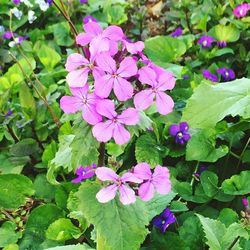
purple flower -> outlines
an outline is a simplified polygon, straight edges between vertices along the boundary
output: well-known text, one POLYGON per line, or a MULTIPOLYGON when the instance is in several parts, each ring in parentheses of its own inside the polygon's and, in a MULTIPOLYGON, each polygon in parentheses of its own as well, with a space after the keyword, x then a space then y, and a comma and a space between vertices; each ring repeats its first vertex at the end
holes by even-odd
POLYGON ((246 209, 249 207, 249 203, 247 198, 243 198, 242 201, 243 204, 246 209))
POLYGON ((80 3, 83 4, 87 4, 88 2, 88 0, 80 0, 80 3))
POLYGON ((172 37, 178 37, 182 35, 183 33, 183 31, 181 27, 177 27, 179 28, 176 28, 176 30, 174 30, 171 34, 172 37))
POLYGON ((214 74, 212 74, 209 70, 205 69, 202 71, 202 73, 204 78, 208 79, 213 82, 218 82, 218 77, 214 74))
POLYGON ((21 0, 12 0, 13 4, 18 5, 20 4, 21 0))
POLYGON ((201 48, 206 48, 211 46, 214 41, 214 38, 210 36, 203 35, 197 42, 199 44, 203 47, 201 48))
POLYGON ((217 71, 218 74, 222 75, 222 77, 225 78, 223 79, 227 81, 235 79, 235 74, 233 70, 229 68, 219 68, 217 71))
POLYGON ((184 145, 190 138, 191 137, 190 134, 188 134, 189 127, 187 122, 182 122, 178 125, 176 124, 172 124, 169 128, 169 132, 171 136, 175 137, 175 142, 178 144, 184 145))
POLYGON ((12 34, 11 31, 8 31, 4 32, 4 34, 2 36, 3 39, 11 39, 12 38, 12 34))
POLYGON ((5 118, 7 118, 13 114, 12 110, 10 108, 7 113, 5 115, 4 114, 5 118))
POLYGON ((168 226, 176 221, 176 219, 174 215, 170 210, 169 208, 166 208, 161 214, 157 216, 152 220, 152 224, 160 229, 163 233, 167 230, 168 226))
POLYGON ((86 24, 89 22, 98 22, 96 21, 98 20, 93 17, 89 15, 87 17, 86 15, 83 19, 83 23, 86 24))
POLYGON ((218 47, 223 48, 227 46, 227 42, 225 41, 218 41, 217 44, 218 47))
POLYGON ((201 165, 198 171, 194 173, 195 176, 199 178, 202 172, 204 172, 206 169, 206 167, 202 165, 201 165))
POLYGON ((117 192, 119 192, 121 204, 127 205, 135 202, 136 198, 134 190, 128 186, 127 182, 139 183, 143 182, 142 181, 134 176, 134 174, 128 172, 122 175, 121 177, 116 174, 112 169, 105 167, 99 167, 96 171, 96 177, 102 181, 109 181, 112 183, 111 184, 101 189, 96 195, 97 200, 102 203, 106 203, 115 198, 117 192))
POLYGON ((246 3, 241 3, 243 4, 239 4, 233 11, 233 13, 237 18, 241 18, 247 15, 247 13, 250 9, 250 4, 246 3))
POLYGON ((46 0, 46 4, 47 2, 49 6, 52 6, 53 2, 53 0, 46 0))
POLYGON ((183 79, 189 79, 189 75, 183 75, 183 77, 182 75, 183 79))
POLYGON ((88 179, 94 176, 95 174, 95 170, 97 167, 96 163, 93 163, 92 166, 86 166, 85 168, 82 166, 80 166, 80 167, 76 169, 76 175, 79 176, 71 181, 73 183, 78 183, 82 181, 83 180, 88 179))

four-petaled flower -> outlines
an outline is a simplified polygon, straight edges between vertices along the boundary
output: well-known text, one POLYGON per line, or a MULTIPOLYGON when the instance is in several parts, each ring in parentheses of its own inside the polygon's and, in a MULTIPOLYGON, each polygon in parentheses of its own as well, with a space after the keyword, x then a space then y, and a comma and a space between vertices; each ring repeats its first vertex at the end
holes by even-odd
POLYGON ((154 168, 154 173, 151 172, 150 165, 146 163, 138 163, 134 168, 133 172, 136 177, 144 181, 140 186, 138 192, 138 193, 142 200, 147 201, 153 198, 155 190, 159 193, 163 195, 169 193, 171 189, 171 185, 170 178, 169 170, 165 167, 158 165, 154 168))
POLYGON ((204 35, 196 42, 202 46, 202 48, 206 48, 211 46, 214 41, 214 38, 210 36, 204 35))
POLYGON ((76 169, 76 175, 79 177, 77 177, 70 182, 74 183, 78 183, 82 181, 83 180, 88 179, 94 176, 95 174, 95 170, 97 167, 98 166, 94 163, 93 162, 92 166, 86 166, 85 168, 82 166, 80 166, 80 167, 76 169))
POLYGON ((214 74, 212 74, 209 70, 205 69, 202 71, 202 73, 204 78, 208 79, 213 82, 218 82, 218 77, 214 74))
POLYGON ((178 125, 176 124, 172 124, 169 128, 169 132, 171 136, 175 137, 175 142, 178 144, 184 145, 190 138, 191 137, 190 134, 188 134, 189 127, 187 123, 188 122, 182 122, 178 125))
POLYGON ((218 74, 222 75, 222 77, 225 78, 223 79, 227 81, 235 79, 235 74, 233 70, 229 68, 226 68, 222 67, 224 68, 219 68, 217 71, 218 74))
POLYGON ((108 119, 104 122, 99 122, 94 126, 92 131, 94 136, 98 141, 105 142, 109 141, 113 137, 117 145, 118 144, 123 144, 128 142, 130 138, 130 134, 127 129, 125 129, 124 125, 136 125, 139 121, 139 115, 137 110, 133 108, 129 108, 125 110, 119 115, 116 112, 114 103, 110 100, 104 100, 99 102, 96 106, 97 112, 108 119))
POLYGON ((101 99, 93 93, 88 93, 88 91, 89 87, 87 83, 83 88, 70 88, 71 94, 72 92, 73 96, 63 96, 60 100, 60 106, 62 110, 66 113, 75 113, 80 110, 82 111, 82 115, 83 119, 87 121, 89 124, 94 125, 102 120, 102 116, 96 112, 96 106, 97 102, 101 99))
POLYGON ((117 192, 119 192, 121 204, 127 205, 135 202, 136 198, 134 190, 128 186, 127 182, 137 183, 141 183, 141 180, 137 178, 131 173, 126 173, 121 176, 121 177, 115 173, 112 169, 105 167, 100 167, 96 169, 96 177, 102 181, 110 181, 111 185, 108 186, 101 189, 96 195, 97 200, 102 203, 106 203, 115 198, 117 192))
POLYGON ((181 27, 179 27, 175 29, 171 34, 172 37, 178 37, 182 35, 183 33, 183 31, 181 27))
POLYGON ((169 208, 166 208, 161 214, 157 216, 152 220, 152 224, 157 227, 164 233, 170 224, 174 223, 176 220, 175 216, 174 215, 170 210, 169 208))
POLYGON ((250 4, 248 3, 241 3, 243 4, 239 4, 233 11, 233 13, 237 18, 241 18, 247 15, 247 13, 250 9, 250 4))
POLYGON ((148 108, 154 101, 156 98, 156 105, 157 109, 160 114, 165 115, 173 111, 174 103, 171 97, 166 94, 165 91, 173 89, 175 85, 175 79, 172 74, 166 71, 162 72, 157 72, 148 66, 144 66, 138 71, 139 77, 139 81, 146 84, 150 85, 152 87, 141 91, 134 96, 134 104, 137 109, 144 110, 148 108))
POLYGON ((116 65, 116 61, 107 53, 102 53, 96 58, 96 62, 100 69, 105 72, 102 76, 95 78, 94 87, 95 85, 95 91, 97 95, 103 98, 108 97, 113 89, 116 96, 119 101, 125 101, 129 99, 133 96, 133 87, 130 82, 125 79, 135 75, 137 72, 137 68, 135 60, 131 57, 126 57, 122 60, 118 69, 117 69, 116 65))

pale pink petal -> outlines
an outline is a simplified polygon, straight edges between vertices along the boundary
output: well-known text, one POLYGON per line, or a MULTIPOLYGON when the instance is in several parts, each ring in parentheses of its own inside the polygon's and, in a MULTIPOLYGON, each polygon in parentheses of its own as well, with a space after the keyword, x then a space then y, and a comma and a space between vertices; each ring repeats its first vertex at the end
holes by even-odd
POLYGON ((112 25, 108 27, 103 31, 103 36, 109 38, 111 40, 115 41, 122 40, 122 39, 124 36, 124 34, 121 28, 117 26, 112 26, 112 25))
POLYGON ((128 205, 135 202, 136 200, 135 192, 129 187, 125 186, 127 185, 122 185, 119 187, 120 199, 121 203, 124 205, 128 205))
POLYGON ((83 26, 86 33, 88 33, 92 35, 93 36, 97 36, 102 33, 103 30, 102 29, 100 25, 96 22, 89 22, 85 24, 83 25, 85 26, 83 26))
POLYGON ((118 51, 118 43, 115 41, 109 40, 109 50, 108 50, 111 56, 114 56, 118 51))
POLYGON ((92 105, 86 104, 88 105, 84 105, 84 107, 82 111, 82 115, 83 119, 89 123, 89 124, 94 125, 102 121, 102 116, 99 114, 97 112, 94 105, 92 105))
POLYGON ((93 35, 89 33, 80 33, 80 34, 76 36, 76 42, 78 45, 85 46, 90 43, 93 38, 93 35))
POLYGON ((118 122, 128 125, 136 125, 139 121, 139 114, 137 110, 133 108, 129 108, 125 110, 124 110, 121 114, 120 116, 119 114, 117 118, 118 122))
POLYGON ((169 171, 166 167, 162 167, 158 165, 157 165, 155 169, 154 170, 153 178, 152 183, 156 189, 157 192, 161 194, 165 194, 169 193, 171 189, 171 185, 169 171))
POLYGON ((95 80, 102 76, 106 75, 104 71, 98 67, 97 66, 92 69, 92 73, 94 77, 95 80))
POLYGON ((165 71, 165 72, 159 75, 158 83, 157 86, 158 90, 162 91, 171 90, 174 88, 175 84, 175 82, 176 82, 174 77, 172 73, 170 72, 165 71))
POLYGON ((128 52, 132 54, 137 54, 138 52, 142 52, 142 51, 144 48, 145 47, 143 42, 141 41, 140 41, 134 43, 126 41, 125 40, 125 45, 128 52))
POLYGON ((119 77, 114 78, 114 84, 113 89, 114 87, 114 92, 116 96, 119 101, 125 101, 129 99, 133 96, 133 91, 134 91, 133 87, 130 82, 118 76, 119 77))
POLYGON ((132 173, 128 173, 130 172, 123 174, 121 178, 119 179, 123 182, 128 182, 139 183, 143 182, 143 180, 138 178, 132 173))
POLYGON ((70 87, 74 88, 75 87, 82 87, 87 83, 89 68, 83 68, 71 72, 67 75, 66 80, 70 87))
POLYGON ((103 70, 111 74, 113 74, 116 70, 116 63, 114 59, 108 54, 110 53, 105 52, 101 53, 96 59, 96 62, 99 67, 103 70))
POLYGON ((90 62, 80 54, 76 53, 72 53, 74 54, 69 55, 69 57, 68 57, 66 62, 65 67, 67 71, 72 71, 76 69, 80 66, 86 65, 90 62))
POLYGON ((71 93, 75 96, 78 97, 83 100, 86 98, 87 98, 89 86, 90 85, 86 84, 82 87, 74 88, 70 88, 71 93))
POLYGON ((143 201, 148 201, 153 198, 154 194, 154 188, 153 184, 149 181, 146 182, 140 185, 138 192, 139 195, 143 201))
POLYGON ((117 74, 121 77, 130 77, 136 75, 138 69, 137 68, 136 61, 131 57, 128 57, 124 58, 120 64, 120 66, 118 70, 117 69, 117 74))
POLYGON ((165 115, 172 112, 174 107, 174 103, 171 97, 166 94, 163 92, 160 92, 156 93, 156 104, 157 110, 160 114, 165 115))
POLYGON ((148 163, 142 162, 144 163, 139 163, 134 167, 134 171, 133 172, 136 177, 140 179, 147 180, 151 179, 152 175, 151 168, 150 170, 150 165, 148 163))
POLYGON ((145 84, 145 83, 153 87, 157 84, 156 79, 156 75, 155 71, 150 68, 151 67, 145 66, 143 67, 138 71, 139 77, 140 78, 138 78, 141 83, 145 84))
POLYGON ((100 35, 98 35, 91 40, 89 49, 92 56, 98 58, 100 53, 109 51, 110 47, 109 43, 110 41, 109 39, 105 38, 100 35), (101 43, 101 47, 100 45, 101 43))
POLYGON ((96 79, 95 80, 94 84, 95 90, 95 94, 99 96, 99 97, 106 98, 109 96, 112 90, 114 82, 114 78, 110 75, 105 75, 100 77, 96 79))
POLYGON ((106 117, 110 119, 112 119, 118 114, 115 111, 115 106, 114 102, 108 99, 104 99, 106 100, 101 100, 96 103, 96 109, 99 114, 106 117))
POLYGON ((116 181, 120 178, 119 177, 114 171, 114 170, 111 169, 106 167, 98 167, 95 172, 97 177, 102 181, 116 181))
POLYGON ((116 184, 112 184, 114 185, 111 185, 101 189, 96 195, 97 200, 101 203, 106 203, 115 198, 117 190, 118 190, 118 186, 116 184))
POLYGON ((130 138, 130 133, 126 130, 122 124, 116 123, 114 129, 113 136, 116 144, 124 144, 128 142, 130 138))
POLYGON ((97 123, 93 128, 92 131, 93 135, 98 141, 102 142, 106 142, 110 140, 112 138, 114 129, 114 123, 113 125, 112 121, 108 120, 109 121, 97 123))
POLYGON ((82 105, 82 100, 76 97, 68 96, 63 96, 60 100, 60 106, 62 110, 66 113, 75 113, 81 109, 82 105))
POLYGON ((144 110, 148 108, 153 102, 154 101, 155 93, 153 93, 152 89, 146 89, 141 91, 134 96, 134 104, 136 108, 140 110, 144 110))

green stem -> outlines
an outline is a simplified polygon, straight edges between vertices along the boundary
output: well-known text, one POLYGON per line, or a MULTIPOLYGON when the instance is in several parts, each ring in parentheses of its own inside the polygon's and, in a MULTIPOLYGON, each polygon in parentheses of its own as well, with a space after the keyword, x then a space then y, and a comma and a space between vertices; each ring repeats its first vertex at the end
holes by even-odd
POLYGON ((237 171, 239 167, 242 160, 244 154, 250 142, 250 137, 249 137, 246 144, 245 143, 245 148, 244 146, 243 150, 240 155, 238 163, 236 167, 237 171))
MULTIPOLYGON (((198 161, 195 168, 194 172, 195 174, 198 170, 200 162, 198 161)), ((193 186, 194 180, 194 178, 195 180, 194 175, 192 175, 192 179, 191 180, 190 185, 193 186)))

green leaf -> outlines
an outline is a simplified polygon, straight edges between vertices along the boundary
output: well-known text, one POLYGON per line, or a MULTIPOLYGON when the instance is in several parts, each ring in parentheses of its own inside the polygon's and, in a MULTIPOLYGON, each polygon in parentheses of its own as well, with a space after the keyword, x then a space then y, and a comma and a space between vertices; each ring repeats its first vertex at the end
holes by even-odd
POLYGON ((53 69, 56 65, 58 63, 61 61, 61 57, 56 51, 49 47, 45 45, 42 45, 39 49, 37 53, 38 57, 41 62, 46 68, 48 71, 52 71, 53 69))
POLYGON ((15 156, 19 156, 18 157, 31 155, 39 151, 39 148, 37 143, 34 139, 30 138, 25 138, 12 146, 10 150, 10 153, 15 156))
POLYGON ((227 26, 225 25, 220 24, 215 26, 213 31, 211 32, 214 32, 214 38, 219 41, 234 42, 238 40, 240 36, 240 30, 233 25, 231 24, 227 26))
POLYGON ((81 233, 80 229, 73 225, 73 224, 70 219, 62 218, 61 218, 57 220, 50 225, 46 232, 46 237, 51 240, 60 241, 65 241, 74 238, 76 239, 80 237, 81 233))
POLYGON ((162 66, 167 63, 176 61, 179 58, 186 52, 186 47, 185 42, 182 41, 168 36, 155 36, 157 37, 150 38, 145 41, 145 51, 150 60, 154 61, 153 62, 162 66))
POLYGON ((170 207, 171 212, 184 212, 189 210, 187 206, 182 202, 180 201, 172 201, 170 207))
POLYGON ((249 183, 250 177, 250 171, 243 171, 239 174, 241 175, 234 175, 229 179, 224 180, 222 184, 222 189, 226 194, 235 195, 244 195, 250 193, 250 187, 249 183))
POLYGON ((76 195, 80 202, 79 209, 84 212, 84 215, 88 221, 90 223, 94 224, 97 231, 97 249, 122 250, 138 250, 141 244, 144 240, 148 232, 148 231, 145 227, 149 222, 148 214, 143 202, 138 199, 134 204, 124 206, 117 198, 105 204, 99 203, 96 198, 96 193, 100 190, 101 186, 98 184, 91 182, 83 182, 76 195))
POLYGON ((73 245, 61 246, 50 248, 44 249, 47 250, 89 250, 94 249, 90 247, 86 244, 79 244, 77 245, 73 245))
POLYGON ((16 224, 14 222, 8 221, 4 223, 3 223, 0 229, 0 247, 4 247, 9 245, 10 244, 16 243, 21 236, 21 232, 16 232, 16 224))
POLYGON ((136 142, 135 153, 136 159, 138 163, 141 162, 146 162, 150 164, 151 166, 162 165, 161 149, 157 144, 155 137, 154 138, 151 134, 147 133, 139 137, 136 142), (149 154, 149 150, 150 148, 150 152, 149 154))
POLYGON ((201 184, 206 195, 210 197, 214 197, 218 192, 218 186, 217 188, 218 182, 218 176, 214 173, 209 171, 205 171, 203 172, 202 173, 200 177, 201 183, 201 184))
POLYGON ((218 219, 219 220, 227 227, 233 223, 236 222, 238 222, 239 218, 238 214, 233 210, 229 208, 223 208, 220 212, 218 219))
POLYGON ((22 205, 25 204, 25 197, 34 195, 34 189, 32 181, 27 177, 22 175, 12 174, 6 174, 4 175, 0 175, 0 208, 13 209, 17 208, 22 205))
POLYGON ((216 144, 214 130, 210 129, 208 130, 202 130, 191 136, 191 138, 188 142, 186 148, 186 160, 189 161, 197 160, 198 161, 211 162, 215 162, 220 158, 224 156, 228 153, 228 147, 224 145, 220 146, 216 149, 216 144))
POLYGON ((192 97, 188 100, 187 105, 183 113, 183 121, 187 121, 192 128, 209 128, 214 127, 216 123, 220 121, 225 117, 229 115, 235 116, 237 115, 241 116, 246 119, 250 117, 250 79, 242 78, 229 82, 221 83, 217 85, 202 84, 196 88, 192 97), (204 98, 204 93, 207 95, 204 98))
POLYGON ((8 174, 10 173, 17 174, 21 173, 23 166, 29 161, 29 157, 15 157, 8 155, 10 154, 5 153, 1 153, 0 156, 0 163, 1 161, 0 168, 0 173, 3 174, 8 174))
POLYGON ((52 25, 52 28, 55 40, 57 45, 61 46, 65 46, 68 47, 72 45, 74 41, 70 36, 70 28, 68 23, 66 22, 62 22, 52 25))
POLYGON ((25 113, 30 117, 34 119, 34 118, 36 114, 36 103, 34 98, 29 87, 28 87, 26 83, 25 83, 21 85, 19 91, 19 96, 20 104, 24 112, 25 113))
POLYGON ((242 160, 243 163, 250 163, 250 150, 246 150, 243 155, 242 160))
POLYGON ((27 221, 24 233, 24 236, 20 244, 20 250, 30 249, 31 250, 42 250, 41 244, 45 241, 46 237, 45 238, 45 233, 50 224, 57 220, 58 219, 64 217, 63 214, 62 210, 52 204, 45 204, 47 205, 42 205, 34 209, 29 216, 27 221))

